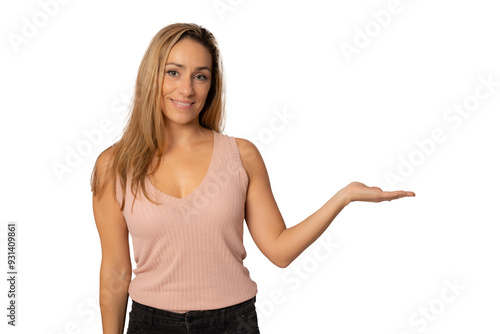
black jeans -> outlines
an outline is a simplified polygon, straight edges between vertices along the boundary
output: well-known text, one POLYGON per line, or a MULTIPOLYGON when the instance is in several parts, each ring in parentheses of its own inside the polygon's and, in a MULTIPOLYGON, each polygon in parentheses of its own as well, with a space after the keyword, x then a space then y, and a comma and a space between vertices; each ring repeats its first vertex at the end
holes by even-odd
POLYGON ((132 300, 132 309, 129 314, 129 325, 126 333, 129 334, 198 334, 260 334, 258 326, 257 317, 255 306, 256 296, 249 300, 232 306, 213 310, 197 311, 190 311, 182 314, 159 309, 138 303, 132 300))

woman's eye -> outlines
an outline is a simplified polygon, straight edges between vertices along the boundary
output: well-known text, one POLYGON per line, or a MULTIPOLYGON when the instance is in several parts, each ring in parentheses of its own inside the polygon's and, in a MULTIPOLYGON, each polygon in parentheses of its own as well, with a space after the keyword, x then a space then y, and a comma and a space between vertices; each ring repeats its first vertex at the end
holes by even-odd
POLYGON ((204 75, 200 74, 195 77, 199 80, 205 80, 208 78, 204 75))
POLYGON ((169 70, 165 72, 167 73, 167 74, 171 76, 175 76, 174 77, 178 75, 177 71, 173 70, 169 70))

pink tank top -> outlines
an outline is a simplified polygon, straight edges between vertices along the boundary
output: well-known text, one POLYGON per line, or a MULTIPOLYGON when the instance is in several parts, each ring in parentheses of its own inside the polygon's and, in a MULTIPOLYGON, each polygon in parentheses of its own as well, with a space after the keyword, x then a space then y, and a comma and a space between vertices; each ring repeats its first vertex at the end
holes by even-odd
MULTIPOLYGON (((248 269, 243 265, 246 253, 243 243, 243 224, 248 178, 241 161, 235 138, 214 131, 214 145, 212 157, 207 174, 198 188, 183 198, 172 197, 155 188, 147 177, 145 181, 148 193, 159 205, 152 203, 139 191, 131 212, 133 196, 130 189, 130 179, 128 179, 126 200, 123 213, 132 239, 134 258, 138 267, 132 271, 135 275, 129 286, 129 296, 139 303, 166 310, 182 313, 192 310, 206 310, 227 307, 247 300, 257 295, 257 285, 250 277, 248 269)), ((117 181, 117 199, 121 203, 123 192, 117 181)))

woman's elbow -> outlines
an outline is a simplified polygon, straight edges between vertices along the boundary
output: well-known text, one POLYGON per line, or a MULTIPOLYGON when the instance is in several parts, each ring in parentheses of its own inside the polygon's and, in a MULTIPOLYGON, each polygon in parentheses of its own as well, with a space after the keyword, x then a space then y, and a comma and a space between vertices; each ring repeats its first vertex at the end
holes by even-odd
POLYGON ((287 263, 283 262, 284 263, 276 263, 274 264, 280 268, 285 269, 283 268, 289 267, 287 266, 291 263, 287 263))
POLYGON ((288 267, 293 260, 280 257, 269 257, 269 260, 275 265, 280 268, 284 268, 288 267))
POLYGON ((129 263, 119 265, 115 264, 109 264, 105 262, 101 263, 100 277, 101 283, 105 283, 105 285, 123 285, 121 286, 127 285, 131 282, 132 274, 132 269, 131 264, 127 264, 129 263))

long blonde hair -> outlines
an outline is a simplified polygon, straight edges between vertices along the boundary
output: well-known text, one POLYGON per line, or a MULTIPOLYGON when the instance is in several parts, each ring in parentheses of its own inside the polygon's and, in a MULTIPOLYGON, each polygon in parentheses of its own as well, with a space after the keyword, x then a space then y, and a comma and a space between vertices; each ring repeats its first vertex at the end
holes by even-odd
MULTIPOLYGON (((161 107, 162 103, 161 91, 164 75, 164 67, 171 49, 181 39, 190 38, 204 45, 212 55, 212 76, 210 89, 207 96, 205 104, 199 115, 199 122, 202 127, 219 132, 223 131, 224 111, 224 90, 222 64, 219 48, 215 38, 208 30, 196 24, 176 23, 167 26, 160 30, 153 38, 141 62, 138 72, 133 99, 133 107, 122 137, 99 155, 94 166, 91 177, 91 189, 95 197, 100 195, 106 183, 111 179, 113 187, 113 194, 116 199, 116 178, 119 177, 121 188, 126 190, 127 176, 131 176, 131 188, 135 201, 139 185, 147 199, 154 203, 158 204, 151 199, 145 188, 145 179, 148 175, 148 171, 156 154, 157 162, 151 172, 152 175, 159 167, 165 148, 165 124, 161 107), (106 166, 101 165, 102 171, 98 170, 99 157, 109 150, 112 158, 106 166)), ((125 190, 123 196, 120 208, 123 212, 125 204, 125 190)))

